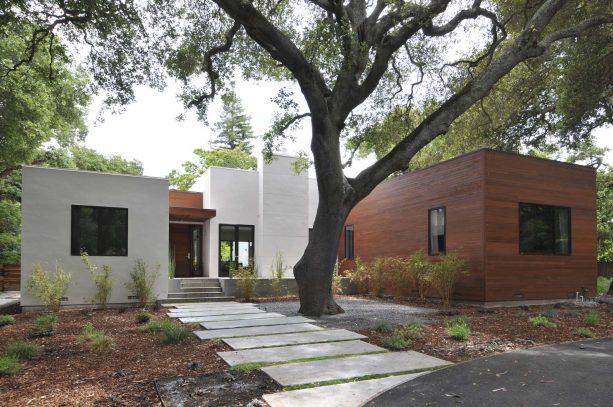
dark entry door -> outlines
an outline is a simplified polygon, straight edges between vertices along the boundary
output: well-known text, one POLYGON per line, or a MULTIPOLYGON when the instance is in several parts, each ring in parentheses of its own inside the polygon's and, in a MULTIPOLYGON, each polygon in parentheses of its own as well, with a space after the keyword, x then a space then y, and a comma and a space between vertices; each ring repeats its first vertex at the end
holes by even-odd
POLYGON ((180 224, 170 224, 170 256, 174 254, 175 270, 175 277, 202 277, 202 225, 180 224))
POLYGON ((221 224, 219 231, 219 277, 228 277, 230 273, 230 269, 249 265, 249 263, 254 257, 254 226, 250 225, 227 225, 221 224))

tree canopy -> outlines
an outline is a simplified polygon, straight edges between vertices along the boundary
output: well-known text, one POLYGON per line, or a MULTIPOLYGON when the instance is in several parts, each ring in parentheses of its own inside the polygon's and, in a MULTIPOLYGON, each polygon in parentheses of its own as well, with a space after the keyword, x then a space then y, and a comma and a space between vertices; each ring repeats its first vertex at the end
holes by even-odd
POLYGON ((250 117, 246 115, 239 98, 234 91, 230 91, 220 97, 223 103, 222 113, 219 119, 215 124, 213 129, 216 133, 216 137, 210 144, 211 148, 216 149, 239 149, 251 154, 253 147, 251 143, 255 139, 250 122, 250 117))

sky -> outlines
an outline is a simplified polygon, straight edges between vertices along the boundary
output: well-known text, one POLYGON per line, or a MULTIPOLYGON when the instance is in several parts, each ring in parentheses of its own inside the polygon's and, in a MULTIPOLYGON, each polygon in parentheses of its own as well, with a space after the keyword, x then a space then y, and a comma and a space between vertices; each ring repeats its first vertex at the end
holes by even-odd
MULTIPOLYGON (((137 88, 135 101, 121 113, 100 112, 101 98, 94 99, 88 116, 89 132, 84 145, 106 155, 117 154, 129 159, 138 159, 143 163, 144 174, 150 176, 164 177, 173 169, 180 169, 183 162, 197 159, 192 150, 199 148, 208 148, 213 136, 213 131, 198 120, 193 112, 187 114, 183 121, 177 121, 176 117, 184 111, 181 103, 176 96, 180 89, 177 83, 172 83, 162 92, 144 86, 137 88), (103 120, 100 124, 97 120, 100 116, 103 120)), ((240 97, 246 113, 250 116, 254 134, 261 135, 267 131, 276 106, 270 99, 275 96, 280 85, 268 82, 248 82, 237 80, 236 91, 240 97)), ((289 154, 296 154, 300 151, 309 151, 310 135, 307 117, 304 125, 296 133, 296 141, 288 144, 282 153, 289 154)), ((595 133, 598 145, 608 147, 613 150, 613 127, 600 129, 595 133)), ((353 176, 373 162, 375 158, 368 158, 354 161, 354 165, 345 171, 348 176, 353 176)), ((222 108, 219 98, 209 109, 209 124, 213 126, 222 108)), ((609 151, 604 161, 613 166, 613 151, 609 151)), ((257 141, 255 151, 261 150, 261 142, 257 141)))

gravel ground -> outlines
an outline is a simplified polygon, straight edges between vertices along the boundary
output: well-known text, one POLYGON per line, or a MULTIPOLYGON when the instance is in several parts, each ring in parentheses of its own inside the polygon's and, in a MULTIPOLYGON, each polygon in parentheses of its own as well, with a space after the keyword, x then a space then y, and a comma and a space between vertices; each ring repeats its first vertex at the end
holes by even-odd
MULTIPOLYGON (((358 329, 372 329, 376 327, 377 323, 384 320, 392 324, 424 323, 428 321, 424 314, 437 313, 436 309, 418 307, 361 299, 354 299, 345 298, 341 299, 337 299, 337 303, 345 310, 345 313, 332 316, 325 316, 318 318, 308 317, 315 320, 318 325, 327 328, 358 329)), ((299 306, 299 301, 287 301, 283 302, 269 302, 259 304, 259 308, 271 312, 277 312, 289 316, 294 316, 301 315, 297 313, 299 306)))

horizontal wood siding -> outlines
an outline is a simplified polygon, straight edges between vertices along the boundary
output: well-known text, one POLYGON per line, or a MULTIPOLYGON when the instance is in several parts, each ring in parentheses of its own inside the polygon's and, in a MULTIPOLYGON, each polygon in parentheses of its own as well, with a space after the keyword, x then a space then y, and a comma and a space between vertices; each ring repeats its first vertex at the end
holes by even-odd
POLYGON ((493 301, 566 298, 585 287, 594 295, 597 271, 596 260, 596 198, 595 171, 591 169, 540 159, 490 151, 485 151, 485 225, 486 243, 485 247, 486 301, 493 301), (572 256, 519 255, 519 202, 571 207, 571 238, 572 256))
MULTIPOLYGON (((470 273, 462 277, 456 288, 454 297, 458 299, 477 300, 484 300, 483 249, 483 222, 482 153, 475 153, 451 160, 429 168, 393 178, 381 184, 352 210, 346 223, 355 225, 355 256, 365 262, 372 262, 376 257, 391 256, 409 256, 418 249, 428 250, 428 209, 444 206, 446 210, 446 238, 447 252, 455 250, 469 261, 470 273)), ((339 247, 339 258, 344 259, 344 230, 339 247)), ((346 269, 354 263, 349 261, 341 265, 346 269)))
POLYGON ((19 264, 6 265, 0 265, 0 279, 1 283, 0 286, 0 291, 20 291, 21 269, 19 264))
POLYGON ((172 207, 192 208, 196 208, 203 209, 203 193, 197 192, 182 191, 171 190, 169 193, 169 206, 172 207))

